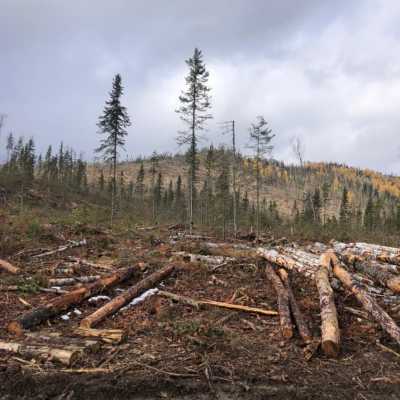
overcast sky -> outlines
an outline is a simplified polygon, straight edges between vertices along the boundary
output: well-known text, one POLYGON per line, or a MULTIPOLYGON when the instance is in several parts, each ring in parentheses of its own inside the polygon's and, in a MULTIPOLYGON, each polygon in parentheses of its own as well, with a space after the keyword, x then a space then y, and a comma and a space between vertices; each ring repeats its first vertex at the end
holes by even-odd
POLYGON ((209 70, 214 119, 209 122, 206 143, 221 143, 219 122, 233 119, 237 121, 239 143, 244 149, 248 135, 248 127, 258 114, 264 115, 276 135, 274 157, 288 162, 293 160, 290 143, 294 136, 300 137, 305 147, 305 159, 315 161, 334 161, 400 174, 400 2, 395 0, 340 0, 332 1, 310 0, 80 0, 0 0, 0 112, 8 115, 2 134, 3 138, 11 129, 16 135, 33 136, 40 150, 51 144, 56 145, 62 140, 91 159, 98 142, 96 123, 110 89, 113 76, 120 72, 125 89, 123 102, 127 107, 133 123, 129 130, 126 154, 133 156, 159 151, 177 151, 176 132, 183 127, 175 111, 186 72, 184 60, 191 55, 195 46, 202 50, 209 70))

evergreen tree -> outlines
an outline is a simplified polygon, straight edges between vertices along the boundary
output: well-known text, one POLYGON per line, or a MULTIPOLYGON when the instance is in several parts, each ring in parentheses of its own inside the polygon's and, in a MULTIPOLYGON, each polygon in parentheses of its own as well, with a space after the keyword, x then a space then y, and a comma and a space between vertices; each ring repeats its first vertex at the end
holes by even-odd
POLYGON ((314 192, 313 198, 312 201, 313 206, 314 222, 319 223, 320 223, 320 212, 322 204, 321 203, 321 197, 319 188, 316 188, 314 192))
POLYGON ((144 193, 145 189, 144 184, 144 180, 145 174, 143 160, 140 165, 140 168, 137 175, 135 189, 135 196, 139 202, 140 207, 144 206, 143 205, 144 199, 144 193))
POLYGON ((257 122, 252 124, 250 130, 250 142, 249 146, 254 152, 255 163, 256 171, 256 222, 257 238, 259 238, 260 232, 260 200, 261 178, 260 169, 261 171, 261 163, 264 157, 272 151, 273 147, 270 143, 275 135, 272 135, 272 131, 269 127, 263 116, 257 116, 257 122))
POLYGON ((116 172, 119 153, 119 149, 125 148, 125 137, 127 134, 127 127, 129 127, 131 123, 126 108, 121 105, 120 99, 123 93, 123 88, 121 82, 121 77, 118 73, 114 78, 110 95, 110 100, 106 101, 103 113, 99 119, 98 126, 100 134, 105 135, 96 151, 97 153, 101 153, 105 161, 111 162, 112 168, 112 183, 111 206, 111 227, 113 223, 114 213, 114 205, 116 193, 116 172))
POLYGON ((192 231, 193 221, 193 215, 195 192, 195 186, 197 177, 198 163, 198 151, 199 131, 203 129, 206 120, 211 118, 209 111, 211 106, 209 93, 210 89, 207 85, 209 77, 209 74, 203 61, 202 53, 199 49, 195 48, 193 56, 186 60, 186 63, 189 68, 189 73, 186 78, 186 88, 179 97, 180 107, 176 110, 180 115, 181 120, 187 125, 187 130, 180 132, 177 139, 178 144, 183 145, 188 145, 187 157, 188 169, 189 211, 189 220, 190 232, 192 231))
POLYGON ((348 188, 344 187, 342 195, 342 197, 339 214, 339 222, 341 226, 348 226, 350 222, 350 217, 351 213, 350 210, 350 206, 348 196, 348 188))
POLYGON ((100 192, 102 193, 104 192, 105 182, 104 174, 103 169, 100 171, 100 175, 98 181, 98 187, 100 192))

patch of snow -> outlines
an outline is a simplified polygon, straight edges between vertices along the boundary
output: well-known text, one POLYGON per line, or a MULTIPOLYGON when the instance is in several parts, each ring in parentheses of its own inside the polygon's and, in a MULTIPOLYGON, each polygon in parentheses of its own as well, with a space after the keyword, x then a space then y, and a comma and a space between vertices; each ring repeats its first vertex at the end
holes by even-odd
POLYGON ((99 295, 97 296, 92 297, 87 301, 90 303, 94 303, 100 300, 106 300, 108 301, 112 299, 108 296, 103 295, 99 295))
POLYGON ((142 302, 146 299, 152 296, 158 292, 158 290, 157 288, 153 288, 146 291, 139 296, 135 298, 126 306, 121 309, 121 311, 123 311, 138 304, 142 302))
POLYGON ((76 315, 80 316, 82 313, 80 310, 75 308, 73 311, 76 315))

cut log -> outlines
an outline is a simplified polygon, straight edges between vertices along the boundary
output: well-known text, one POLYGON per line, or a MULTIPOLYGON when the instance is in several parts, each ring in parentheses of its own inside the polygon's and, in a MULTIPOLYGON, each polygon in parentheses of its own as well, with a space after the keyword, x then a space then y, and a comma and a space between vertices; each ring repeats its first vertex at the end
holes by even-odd
POLYGON ((0 259, 0 270, 2 270, 9 273, 16 274, 20 271, 18 267, 16 267, 7 261, 0 259))
POLYGON ((185 261, 192 262, 204 262, 208 264, 215 265, 219 265, 234 261, 236 259, 232 257, 216 256, 202 255, 183 252, 176 252, 175 255, 185 261))
POLYGON ((400 277, 394 275, 389 272, 385 271, 381 269, 375 265, 375 267, 366 262, 356 260, 353 265, 355 269, 367 275, 380 284, 380 285, 385 286, 392 290, 395 293, 400 293, 400 277))
POLYGON ((334 294, 329 281, 329 270, 331 269, 330 262, 332 253, 328 252, 321 255, 320 267, 314 276, 320 299, 321 321, 321 338, 322 348, 325 354, 329 357, 338 357, 340 346, 340 333, 336 307, 334 300, 334 294))
POLYGON ((73 332, 79 336, 88 337, 95 337, 101 340, 106 343, 114 344, 118 344, 122 342, 125 338, 126 334, 124 330, 118 329, 91 329, 79 327, 73 332))
POLYGON ((113 269, 113 266, 111 265, 106 265, 95 263, 92 262, 85 259, 80 258, 72 256, 68 256, 67 259, 74 262, 79 264, 83 266, 89 267, 95 269, 99 269, 108 270, 113 269))
POLYGON ((278 308, 280 319, 280 324, 283 337, 288 339, 293 336, 293 329, 291 317, 290 312, 289 299, 289 295, 287 290, 279 277, 276 273, 274 269, 271 264, 267 264, 266 269, 266 274, 267 278, 272 284, 277 295, 278 301, 278 308))
POLYGON ((281 267, 278 272, 285 286, 289 296, 290 307, 299 333, 303 340, 306 344, 310 343, 313 339, 313 337, 295 298, 291 285, 289 276, 286 270, 281 267))
POLYGON ((34 255, 30 258, 42 258, 56 254, 58 254, 72 248, 83 246, 85 246, 87 243, 85 239, 84 239, 80 241, 70 241, 68 244, 60 246, 56 249, 48 251, 35 255, 34 255))
MULTIPOLYGON (((318 263, 314 259, 310 260, 306 260, 300 257, 298 261, 291 255, 282 254, 275 250, 269 250, 261 247, 257 249, 257 254, 272 263, 285 268, 289 270, 294 270, 309 277, 313 277, 315 273, 318 269, 318 263)), ((281 249, 282 253, 284 251, 281 249)), ((318 257, 315 258, 318 260, 318 257)))
POLYGON ((341 264, 335 255, 333 254, 331 258, 331 261, 333 265, 333 272, 337 278, 341 281, 343 285, 352 292, 367 312, 369 312, 375 321, 380 324, 383 330, 387 332, 399 345, 400 343, 400 329, 393 319, 388 315, 370 295, 355 283, 351 275, 341 264))
POLYGON ((8 342, 0 341, 0 350, 13 353, 18 354, 24 357, 31 357, 40 359, 45 360, 56 361, 64 365, 69 366, 74 364, 78 360, 81 353, 81 349, 71 350, 72 349, 65 350, 67 349, 52 348, 47 346, 29 345, 13 342, 8 342))
POLYGON ((115 298, 85 318, 81 322, 80 327, 85 328, 91 328, 100 322, 108 316, 114 313, 133 299, 138 296, 146 290, 150 289, 171 274, 175 268, 171 263, 160 270, 155 272, 115 298))
POLYGON ((78 283, 89 283, 94 282, 100 278, 99 274, 94 276, 85 276, 66 278, 53 278, 48 280, 48 284, 51 286, 63 286, 74 285, 78 283))
POLYGON ((9 331, 18 335, 22 334, 24 329, 29 329, 59 314, 73 305, 81 303, 82 301, 111 287, 114 285, 132 277, 136 270, 135 266, 119 271, 111 275, 104 277, 93 283, 74 290, 55 299, 43 306, 40 306, 22 316, 16 320, 11 322, 8 326, 9 331))
POLYGON ((157 295, 171 299, 176 302, 180 302, 198 309, 204 306, 211 306, 252 313, 271 316, 278 315, 278 312, 271 310, 267 310, 259 308, 229 303, 210 300, 197 300, 184 296, 175 294, 170 292, 158 290, 157 295))

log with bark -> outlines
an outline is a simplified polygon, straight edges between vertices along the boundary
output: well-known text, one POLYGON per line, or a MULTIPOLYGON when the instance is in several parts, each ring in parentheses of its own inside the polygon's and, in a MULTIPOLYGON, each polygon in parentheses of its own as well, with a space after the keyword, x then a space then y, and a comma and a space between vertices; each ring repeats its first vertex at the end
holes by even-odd
POLYGON ((48 284, 51 286, 63 286, 74 285, 78 283, 89 283, 94 282, 101 278, 98 274, 93 276, 85 276, 66 278, 52 278, 48 280, 48 284))
POLYGON ((361 288, 357 284, 352 277, 352 276, 343 266, 335 255, 331 253, 330 256, 331 262, 333 266, 333 272, 335 275, 350 292, 354 295, 368 313, 370 313, 374 320, 379 323, 383 330, 389 334, 399 345, 400 343, 400 329, 396 323, 379 305, 374 298, 361 288))
POLYGON ((278 312, 272 310, 268 310, 255 307, 251 307, 242 305, 229 303, 210 300, 196 300, 189 297, 175 294, 170 292, 158 290, 157 295, 168 298, 174 301, 182 303, 193 307, 198 309, 204 306, 210 306, 240 311, 252 313, 256 313, 262 315, 266 315, 271 316, 278 315, 278 312))
POLYGON ((35 259, 42 258, 56 254, 58 254, 72 248, 83 246, 85 246, 87 243, 85 239, 84 239, 80 241, 70 241, 65 245, 60 246, 56 249, 48 251, 38 254, 32 256, 31 258, 35 259))
POLYGON ((9 331, 18 335, 22 334, 24 329, 29 329, 59 314, 73 305, 81 303, 82 301, 111 287, 119 283, 132 277, 136 270, 135 266, 118 271, 111 275, 104 277, 93 283, 79 288, 63 295, 42 306, 40 306, 9 323, 8 328, 9 331))
POLYGON ((291 285, 290 278, 288 273, 285 269, 281 268, 278 271, 280 277, 285 286, 289 296, 290 307, 298 330, 300 335, 305 343, 309 343, 313 341, 313 337, 305 319, 299 307, 293 292, 291 285))
POLYGON ((224 264, 230 262, 235 261, 235 258, 231 257, 219 256, 214 256, 206 255, 194 254, 183 252, 178 252, 174 253, 174 255, 186 261, 194 263, 192 262, 204 262, 211 265, 217 265, 224 264))
POLYGON ((400 249, 392 247, 378 245, 359 242, 355 243, 345 243, 333 241, 331 243, 335 252, 339 253, 350 252, 356 255, 362 256, 364 258, 372 258, 378 261, 395 265, 400 266, 400 249))
MULTIPOLYGON (((289 270, 294 270, 309 277, 313 277, 315 273, 318 269, 318 261, 315 261, 315 259, 303 259, 301 252, 296 260, 291 253, 290 255, 283 254, 275 250, 270 250, 260 247, 257 250, 257 254, 272 263, 285 268, 289 270)), ((284 251, 281 248, 280 251, 284 251)), ((318 260, 318 257, 315 258, 318 260)))
POLYGON ((136 297, 140 295, 145 291, 153 287, 172 273, 176 266, 170 264, 155 272, 139 282, 135 285, 110 301, 88 316, 81 321, 80 327, 85 328, 91 328, 100 322, 108 316, 116 312, 117 311, 136 297))
POLYGON ((0 341, 0 350, 20 355, 24 357, 35 358, 42 360, 56 361, 64 365, 69 366, 74 364, 79 358, 83 349, 78 348, 74 349, 69 349, 55 348, 42 345, 29 345, 21 343, 0 341))
POLYGON ((377 265, 371 265, 371 263, 365 261, 361 261, 356 260, 353 264, 354 268, 370 277, 381 285, 389 288, 395 293, 400 293, 400 277, 396 276, 389 272, 382 269, 377 265))
POLYGON ((320 299, 321 319, 321 338, 322 348, 325 354, 330 357, 337 357, 339 352, 340 344, 340 333, 338 320, 333 291, 329 281, 329 273, 331 269, 331 259, 332 253, 328 252, 323 254, 321 257, 319 270, 315 273, 315 280, 320 299))
POLYGON ((266 266, 266 274, 267 278, 272 284, 277 295, 278 301, 278 308, 280 319, 280 324, 283 337, 288 339, 293 336, 293 329, 290 311, 289 300, 289 295, 287 290, 279 277, 276 273, 272 265, 268 263, 266 266))
POLYGON ((118 344, 122 342, 126 337, 126 331, 119 329, 92 329, 88 328, 78 327, 74 332, 76 335, 84 337, 94 337, 99 339, 106 343, 114 344, 118 344))
POLYGON ((0 259, 0 271, 2 270, 6 272, 14 274, 18 274, 20 270, 18 267, 16 267, 7 261, 5 260, 0 259))

